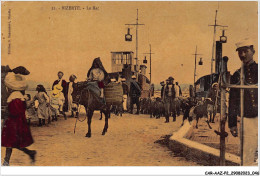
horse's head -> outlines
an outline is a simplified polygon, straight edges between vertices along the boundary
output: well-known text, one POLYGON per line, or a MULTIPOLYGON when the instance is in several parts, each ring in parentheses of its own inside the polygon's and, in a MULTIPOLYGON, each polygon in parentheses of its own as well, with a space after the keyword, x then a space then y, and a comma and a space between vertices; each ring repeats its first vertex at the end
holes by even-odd
POLYGON ((84 84, 85 86, 86 82, 76 82, 78 83, 74 83, 73 86, 73 91, 71 95, 72 95, 73 102, 77 104, 80 103, 81 98, 83 89, 84 89, 84 84))

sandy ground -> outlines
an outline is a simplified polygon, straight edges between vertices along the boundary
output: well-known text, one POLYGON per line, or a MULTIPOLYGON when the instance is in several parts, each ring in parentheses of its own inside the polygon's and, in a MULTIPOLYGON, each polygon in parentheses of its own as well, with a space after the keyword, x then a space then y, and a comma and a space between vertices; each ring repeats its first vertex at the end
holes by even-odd
MULTIPOLYGON (((100 114, 95 112, 92 122, 92 138, 86 138, 85 135, 87 131, 87 121, 77 123, 76 133, 73 132, 75 123, 75 119, 70 117, 67 121, 62 118, 46 127, 32 127, 31 129, 35 143, 28 148, 31 149, 38 150, 35 166, 184 166, 197 165, 195 162, 189 161, 181 157, 177 157, 165 146, 154 142, 162 137, 161 136, 167 135, 179 129, 182 120, 182 116, 178 117, 176 122, 164 123, 165 119, 164 118, 158 119, 150 119, 148 115, 138 115, 123 114, 123 117, 112 115, 109 121, 109 126, 108 133, 104 136, 101 135, 104 125, 104 119, 101 121, 99 120, 100 114)), ((10 165, 15 166, 31 166, 29 157, 22 152, 14 149, 10 162, 10 165)), ((1 154, 2 163, 5 153, 5 148, 1 147, 1 154)), ((80 119, 85 118, 82 113, 80 119)))

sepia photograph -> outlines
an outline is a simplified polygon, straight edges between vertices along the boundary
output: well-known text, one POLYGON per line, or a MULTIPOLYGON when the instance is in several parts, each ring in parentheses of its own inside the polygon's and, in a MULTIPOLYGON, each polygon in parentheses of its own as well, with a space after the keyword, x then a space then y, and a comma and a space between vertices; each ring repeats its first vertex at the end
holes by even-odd
MULTIPOLYGON (((173 166, 169 174, 178 174, 173 169, 182 166, 182 174, 188 172, 189 168, 203 167, 202 175, 259 175, 258 160, 258 1, 1 1, 1 169, 6 172, 15 166, 32 166, 36 168, 40 166, 72 166, 123 166, 173 166), (223 166, 215 170, 205 166, 223 166), (226 166, 236 168, 227 170, 226 166), (242 166, 254 166, 246 169, 242 166)), ((164 167, 155 167, 163 170, 164 167)))

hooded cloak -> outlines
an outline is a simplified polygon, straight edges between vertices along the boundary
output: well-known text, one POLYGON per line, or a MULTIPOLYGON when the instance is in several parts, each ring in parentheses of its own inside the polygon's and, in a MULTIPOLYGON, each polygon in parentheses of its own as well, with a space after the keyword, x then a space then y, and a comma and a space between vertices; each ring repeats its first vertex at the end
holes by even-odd
POLYGON ((96 63, 97 64, 99 69, 101 69, 104 73, 105 77, 104 78, 106 79, 108 75, 108 74, 103 66, 103 65, 99 57, 97 58, 95 58, 90 69, 89 70, 87 74, 87 77, 89 77, 91 70, 94 69, 94 64, 96 63))

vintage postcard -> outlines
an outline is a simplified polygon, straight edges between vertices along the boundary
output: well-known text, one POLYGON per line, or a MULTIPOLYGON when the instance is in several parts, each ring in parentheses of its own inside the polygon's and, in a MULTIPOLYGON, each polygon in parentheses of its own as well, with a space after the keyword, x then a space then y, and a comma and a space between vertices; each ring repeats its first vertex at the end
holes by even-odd
MULTIPOLYGON (((258 166, 258 1, 96 1, 1 1, 1 163, 3 170, 8 166, 185 166, 258 166)), ((240 172, 218 168, 219 173, 209 168, 201 174, 210 175, 215 174, 258 175, 260 170, 256 167, 246 170, 241 168, 240 172)))

